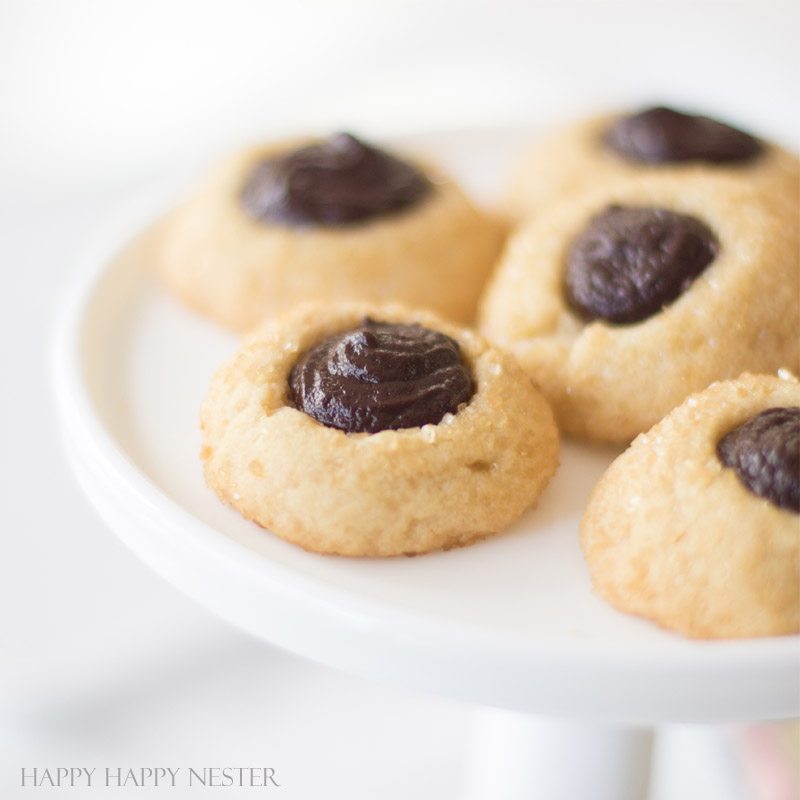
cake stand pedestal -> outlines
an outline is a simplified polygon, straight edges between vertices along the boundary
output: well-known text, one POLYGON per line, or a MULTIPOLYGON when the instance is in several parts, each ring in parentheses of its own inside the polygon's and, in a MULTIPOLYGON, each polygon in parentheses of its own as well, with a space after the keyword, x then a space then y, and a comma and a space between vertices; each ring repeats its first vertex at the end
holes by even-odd
POLYGON ((652 729, 554 719, 496 709, 480 709, 477 713, 471 748, 465 771, 463 800, 481 800, 492 797, 508 800, 578 800, 585 797, 594 800, 643 800, 647 797, 653 736, 652 729))

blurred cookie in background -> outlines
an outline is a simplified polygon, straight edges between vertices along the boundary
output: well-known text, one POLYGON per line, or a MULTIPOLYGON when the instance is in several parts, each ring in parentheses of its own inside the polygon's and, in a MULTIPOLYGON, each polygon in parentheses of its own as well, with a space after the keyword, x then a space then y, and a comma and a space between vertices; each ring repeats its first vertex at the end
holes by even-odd
POLYGON ((505 230, 499 220, 475 207, 458 186, 436 168, 399 157, 342 132, 321 140, 278 143, 241 152, 222 163, 183 206, 175 211, 165 225, 159 261, 160 272, 168 286, 189 306, 236 331, 244 331, 302 301, 364 300, 374 302, 398 302, 431 309, 452 320, 471 323, 482 288, 503 244, 505 230))
POLYGON ((796 196, 800 190, 800 163, 795 155, 773 143, 711 117, 663 107, 652 107, 637 112, 605 114, 574 123, 554 132, 535 147, 521 166, 508 195, 508 205, 515 217, 522 218, 545 209, 549 203, 577 192, 601 186, 618 178, 694 174, 723 175, 761 186, 779 203, 796 196))

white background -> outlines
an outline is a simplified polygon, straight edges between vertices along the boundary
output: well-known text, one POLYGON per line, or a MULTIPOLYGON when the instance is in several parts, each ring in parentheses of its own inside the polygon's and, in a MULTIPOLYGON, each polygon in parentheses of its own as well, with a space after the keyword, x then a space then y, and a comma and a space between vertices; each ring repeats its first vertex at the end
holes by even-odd
MULTIPOLYGON (((797 148, 800 120, 796 112, 800 15, 795 3, 667 3, 357 2, 249 2, 0 0, 0 255, 3 269, 0 416, 0 463, 3 507, 0 567, 0 792, 4 797, 33 796, 17 788, 20 766, 272 765, 286 786, 279 796, 295 798, 455 798, 467 773, 470 708, 361 682, 291 658, 225 627, 149 573, 102 527, 80 495, 63 462, 52 415, 45 356, 51 321, 77 255, 114 205, 159 176, 206 160, 243 141, 297 129, 399 131, 434 125, 547 122, 613 105, 666 100, 716 113, 797 148)), ((673 731, 659 755, 656 798, 735 800, 744 796, 727 740, 698 729, 673 731)))

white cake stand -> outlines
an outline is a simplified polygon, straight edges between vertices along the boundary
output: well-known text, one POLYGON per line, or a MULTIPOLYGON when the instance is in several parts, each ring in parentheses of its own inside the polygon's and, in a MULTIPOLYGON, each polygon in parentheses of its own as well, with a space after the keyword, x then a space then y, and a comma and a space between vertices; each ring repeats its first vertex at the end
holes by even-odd
MULTIPOLYGON (((175 195, 147 199, 142 207, 122 219, 90 255, 58 326, 54 360, 55 391, 67 449, 78 479, 98 512, 136 554, 174 585, 238 627, 297 654, 355 674, 465 700, 483 707, 465 789, 467 797, 619 800, 644 796, 651 728, 653 724, 779 718, 796 715, 800 701, 800 642, 797 637, 695 643, 663 631, 648 622, 619 614, 594 596, 577 541, 577 525, 589 491, 616 453, 565 443, 559 472, 536 510, 501 536, 465 549, 420 557, 379 560, 324 557, 302 551, 237 516, 204 487, 199 460, 198 408, 213 370, 235 349, 235 338, 183 309, 160 289, 150 273, 153 223, 175 195)), ((399 144, 438 157, 478 193, 489 197, 528 137, 522 132, 483 131, 410 137, 399 144)))

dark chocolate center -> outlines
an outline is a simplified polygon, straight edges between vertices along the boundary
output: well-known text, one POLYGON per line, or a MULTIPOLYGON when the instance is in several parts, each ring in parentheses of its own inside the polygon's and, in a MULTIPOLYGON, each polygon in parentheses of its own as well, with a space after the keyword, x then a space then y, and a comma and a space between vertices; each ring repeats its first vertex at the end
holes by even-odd
POLYGON ((781 508, 800 514, 800 407, 769 408, 728 433, 718 443, 717 454, 723 465, 734 470, 742 482, 752 493, 771 502, 781 508))
POLYGON ((587 226, 573 241, 567 254, 564 282, 566 298, 573 309, 585 320, 601 319, 614 323, 634 323, 648 318, 679 297, 715 257, 719 249, 717 241, 710 229, 696 218, 660 208, 611 206, 591 219, 587 226))
POLYGON ((655 107, 616 120, 604 134, 603 139, 606 146, 628 160, 648 164, 657 164, 696 161, 715 163, 745 162, 759 155, 763 150, 762 143, 749 134, 708 117, 683 113, 666 107, 655 107))
POLYGON ((323 424, 349 433, 360 432, 376 433, 383 430, 417 427, 429 424, 438 424, 446 413, 457 413, 460 405, 468 402, 475 391, 471 375, 462 358, 458 343, 446 335, 418 325, 380 323, 366 318, 357 329, 332 336, 302 355, 293 368, 289 380, 291 400, 296 407, 323 424))
POLYGON ((320 226, 344 226, 359 223, 407 208, 421 200, 432 190, 428 179, 413 166, 379 149, 365 144, 350 134, 338 133, 321 142, 264 160, 254 168, 242 190, 241 202, 248 214, 259 221, 293 227, 320 226))

